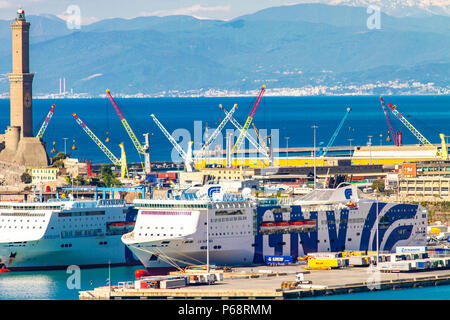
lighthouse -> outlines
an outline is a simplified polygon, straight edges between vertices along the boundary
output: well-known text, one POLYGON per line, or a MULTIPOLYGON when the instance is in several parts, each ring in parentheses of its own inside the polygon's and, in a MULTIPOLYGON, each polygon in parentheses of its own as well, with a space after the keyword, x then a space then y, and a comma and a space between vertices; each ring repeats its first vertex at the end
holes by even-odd
POLYGON ((0 160, 28 167, 40 167, 48 165, 48 158, 43 141, 33 135, 33 123, 32 118, 33 112, 32 103, 32 86, 34 74, 30 72, 29 37, 30 23, 26 21, 24 9, 18 8, 15 20, 11 22, 12 36, 12 73, 8 74, 10 85, 10 124, 7 128, 4 135, 0 135, 0 160))

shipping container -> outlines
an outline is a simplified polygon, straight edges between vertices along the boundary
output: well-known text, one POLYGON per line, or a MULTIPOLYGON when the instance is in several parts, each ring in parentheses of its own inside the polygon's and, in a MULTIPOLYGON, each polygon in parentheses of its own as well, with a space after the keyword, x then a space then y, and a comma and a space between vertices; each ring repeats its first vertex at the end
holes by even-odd
POLYGON ((309 259, 308 262, 308 267, 313 268, 338 268, 342 266, 342 260, 340 259, 309 259))
POLYGON ((349 257, 349 265, 358 266, 368 266, 369 264, 369 258, 367 257, 359 257, 353 256, 355 257, 349 257))
POLYGON ((178 279, 171 279, 160 281, 160 288, 163 289, 178 288, 185 287, 186 285, 186 280, 185 278, 182 278, 178 279))
POLYGON ((422 253, 427 252, 427 247, 425 246, 399 246, 397 247, 396 248, 396 253, 400 254, 417 253, 422 253))
POLYGON ((289 264, 293 263, 293 257, 291 256, 265 256, 265 260, 266 264, 289 264))

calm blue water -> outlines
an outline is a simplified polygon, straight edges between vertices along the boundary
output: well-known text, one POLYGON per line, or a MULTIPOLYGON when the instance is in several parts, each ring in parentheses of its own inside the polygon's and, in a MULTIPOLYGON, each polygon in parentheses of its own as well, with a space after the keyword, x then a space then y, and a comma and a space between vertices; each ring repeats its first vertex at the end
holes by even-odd
MULTIPOLYGON (((78 289, 68 289, 67 282, 71 275, 65 271, 44 271, 40 272, 13 272, 5 274, 0 274, 0 300, 78 300, 78 289)), ((305 298, 301 300, 450 300, 450 285, 419 288, 355 293, 343 295, 337 295, 309 298, 305 298)), ((90 290, 100 286, 105 286, 108 276, 108 268, 100 268, 96 269, 81 269, 80 290, 90 290)), ((114 285, 121 281, 133 281, 135 270, 143 268, 139 266, 133 267, 115 267, 111 268, 111 274, 112 284, 114 285)))
POLYGON ((301 300, 450 300, 450 285, 444 285, 442 286, 432 286, 428 287, 407 289, 391 290, 368 292, 356 293, 341 295, 336 295, 320 297, 306 298, 301 300))
MULTIPOLYGON (((279 146, 286 147, 285 137, 289 137, 289 147, 313 146, 313 130, 311 126, 315 124, 319 126, 317 130, 317 145, 321 142, 326 145, 345 113, 347 107, 353 108, 335 141, 334 145, 349 145, 348 139, 354 139, 351 145, 366 145, 369 135, 373 136, 372 141, 374 145, 380 145, 380 134, 383 135, 381 143, 386 144, 388 127, 377 96, 351 97, 264 97, 253 121, 260 131, 264 129, 279 129, 279 146)), ((125 117, 139 139, 146 131, 151 133, 152 160, 170 160, 173 148, 149 116, 153 112, 170 133, 177 129, 187 129, 194 140, 194 121, 201 121, 204 129, 206 122, 210 128, 215 128, 225 116, 219 108, 219 104, 230 110, 235 102, 239 105, 234 117, 243 125, 256 97, 241 97, 239 98, 161 98, 139 99, 115 99, 125 117)), ((104 140, 108 130, 111 140, 109 147, 112 152, 120 156, 119 142, 125 142, 128 162, 134 162, 140 159, 108 99, 64 100, 34 100, 34 131, 37 133, 51 105, 56 104, 55 114, 44 136, 49 152, 52 148, 52 144, 55 140, 57 151, 64 151, 64 138, 68 138, 66 146, 68 153, 74 138, 78 149, 74 151, 73 156, 83 159, 91 159, 95 163, 109 163, 108 159, 74 121, 71 113, 75 112, 100 139, 104 140)), ((450 112, 450 96, 409 96, 385 97, 384 101, 396 104, 400 112, 425 136, 433 143, 440 143, 439 132, 449 134, 450 112)), ((417 143, 416 138, 391 114, 391 118, 394 128, 403 132, 403 140, 404 144, 417 143)), ((0 109, 5 111, 0 114, 0 131, 4 130, 9 123, 9 100, 0 100, 0 109)), ((186 146, 188 140, 180 142, 181 147, 186 146)), ((228 124, 226 129, 232 129, 232 125, 228 124)), ((200 144, 197 138, 195 148, 200 144)))
MULTIPOLYGON (((64 270, 56 271, 41 271, 13 272, 0 274, 0 300, 78 300, 78 289, 68 289, 73 287, 74 281, 70 278, 73 273, 68 273, 64 270)), ((107 285, 108 273, 108 268, 97 268, 95 269, 82 269, 80 272, 80 290, 91 290, 98 287, 107 285)), ((132 267, 114 267, 110 268, 112 283, 113 286, 119 282, 124 281, 134 281, 134 274, 135 270, 144 268, 141 266, 136 266, 132 267)))

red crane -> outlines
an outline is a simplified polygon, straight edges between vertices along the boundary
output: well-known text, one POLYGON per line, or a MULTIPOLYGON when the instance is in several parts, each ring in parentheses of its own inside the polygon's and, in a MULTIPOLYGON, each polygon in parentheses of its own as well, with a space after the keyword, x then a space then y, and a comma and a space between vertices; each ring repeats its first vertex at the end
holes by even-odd
POLYGON ((402 135, 400 131, 396 132, 393 128, 390 120, 389 115, 386 108, 383 97, 380 97, 380 102, 388 124, 389 130, 390 133, 393 141, 396 146, 400 146, 402 143, 402 135))

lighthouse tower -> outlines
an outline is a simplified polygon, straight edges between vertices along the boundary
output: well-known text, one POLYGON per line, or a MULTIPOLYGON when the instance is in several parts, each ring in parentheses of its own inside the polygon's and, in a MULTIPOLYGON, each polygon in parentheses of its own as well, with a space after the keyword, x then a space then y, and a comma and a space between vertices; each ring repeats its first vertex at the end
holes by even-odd
POLYGON ((32 85, 34 74, 30 73, 29 62, 29 37, 30 23, 26 21, 24 9, 20 8, 17 12, 16 19, 11 23, 12 33, 12 73, 8 74, 10 83, 10 124, 4 134, 0 138, 0 160, 17 164, 29 167, 38 167, 47 166, 48 162, 48 157, 43 142, 38 138, 33 136, 32 107, 32 85))
POLYGON ((12 73, 8 75, 10 83, 10 125, 13 127, 20 127, 20 137, 33 137, 32 112, 32 83, 34 74, 29 72, 29 35, 30 23, 26 21, 25 14, 23 9, 18 9, 16 20, 11 23, 12 33, 12 73))

